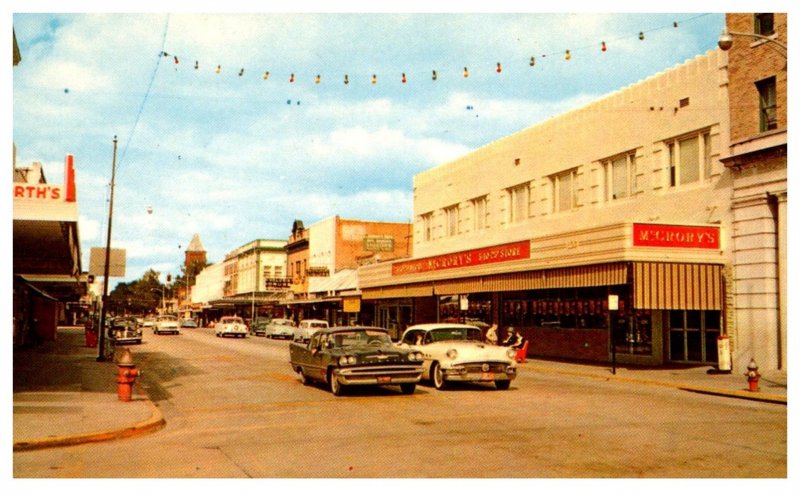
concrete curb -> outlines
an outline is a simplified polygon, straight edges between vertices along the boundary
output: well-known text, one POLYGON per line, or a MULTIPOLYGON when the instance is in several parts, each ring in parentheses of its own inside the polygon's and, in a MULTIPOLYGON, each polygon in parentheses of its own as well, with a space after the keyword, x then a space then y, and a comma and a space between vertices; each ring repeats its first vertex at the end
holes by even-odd
POLYGON ((72 446, 80 444, 106 441, 131 437, 156 431, 164 427, 166 422, 161 412, 149 399, 145 399, 151 411, 151 417, 133 425, 113 430, 101 431, 81 434, 58 436, 14 442, 13 451, 18 452, 57 447, 72 446))
POLYGON ((734 390, 685 384, 685 383, 635 378, 623 377, 616 375, 599 375, 595 373, 591 373, 567 370, 560 370, 532 365, 526 365, 527 369, 543 373, 552 373, 610 381, 612 380, 621 382, 634 383, 645 385, 668 387, 693 392, 712 395, 724 396, 742 399, 783 404, 787 405, 787 395, 782 395, 769 394, 758 392, 751 392, 745 389, 739 390, 734 390))

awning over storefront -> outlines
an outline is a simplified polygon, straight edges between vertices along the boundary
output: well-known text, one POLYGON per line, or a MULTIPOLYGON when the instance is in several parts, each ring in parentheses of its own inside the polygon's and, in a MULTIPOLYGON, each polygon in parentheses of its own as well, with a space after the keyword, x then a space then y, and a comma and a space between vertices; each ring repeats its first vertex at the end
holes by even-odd
POLYGON ((396 286, 373 288, 362 288, 362 299, 380 299, 395 298, 418 297, 433 296, 433 286, 430 282, 423 284, 412 284, 396 286))
POLYGON ((438 295, 460 294, 484 292, 509 291, 603 286, 618 285, 625 285, 627 278, 627 267, 625 263, 609 263, 594 265, 542 270, 477 277, 434 282, 434 292, 438 295))
POLYGON ((634 262, 633 267, 633 277, 634 307, 640 309, 711 310, 721 310, 723 306, 722 275, 722 265, 645 262, 634 262))

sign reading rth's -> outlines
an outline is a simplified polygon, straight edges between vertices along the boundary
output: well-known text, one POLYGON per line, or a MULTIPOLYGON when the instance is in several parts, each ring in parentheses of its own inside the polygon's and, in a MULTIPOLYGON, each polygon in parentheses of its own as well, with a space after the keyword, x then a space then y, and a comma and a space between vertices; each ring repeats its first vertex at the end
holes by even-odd
POLYGON ((530 241, 522 241, 501 245, 420 259, 396 263, 392 265, 392 272, 393 276, 456 268, 525 259, 530 258, 530 241))
POLYGON ((678 248, 720 249, 720 227, 667 225, 655 224, 641 224, 635 223, 633 227, 633 246, 642 246, 678 248))

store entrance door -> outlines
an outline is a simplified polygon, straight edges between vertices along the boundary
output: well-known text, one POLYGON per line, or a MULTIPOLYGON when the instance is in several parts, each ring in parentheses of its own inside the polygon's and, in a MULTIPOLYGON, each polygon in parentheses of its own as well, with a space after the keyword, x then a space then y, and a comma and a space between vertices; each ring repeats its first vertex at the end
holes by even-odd
POLYGON ((670 362, 691 363, 709 363, 714 364, 718 362, 717 347, 717 338, 720 334, 720 311, 682 310, 671 310, 669 314, 668 344, 669 354, 668 358, 670 362))

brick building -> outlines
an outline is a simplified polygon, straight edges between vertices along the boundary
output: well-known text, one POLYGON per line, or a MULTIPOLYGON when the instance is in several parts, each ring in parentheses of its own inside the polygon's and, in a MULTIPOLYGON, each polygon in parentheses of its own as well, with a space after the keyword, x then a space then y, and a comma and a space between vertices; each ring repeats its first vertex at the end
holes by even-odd
POLYGON ((720 39, 720 47, 728 52, 727 68, 730 117, 730 147, 721 160, 731 172, 733 182, 731 206, 733 217, 731 249, 733 253, 731 296, 736 310, 730 331, 734 352, 734 361, 745 363, 753 358, 762 369, 787 369, 787 271, 788 227, 787 148, 788 130, 787 109, 788 87, 787 62, 787 15, 783 13, 737 13, 726 15, 727 39, 720 39))

